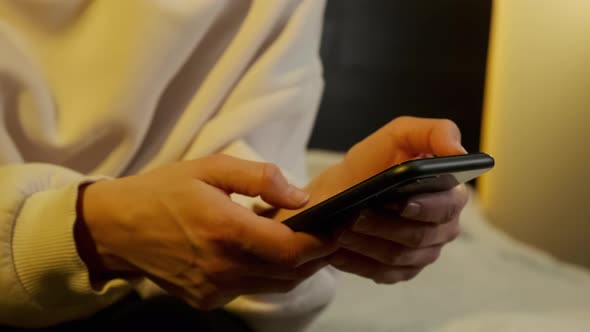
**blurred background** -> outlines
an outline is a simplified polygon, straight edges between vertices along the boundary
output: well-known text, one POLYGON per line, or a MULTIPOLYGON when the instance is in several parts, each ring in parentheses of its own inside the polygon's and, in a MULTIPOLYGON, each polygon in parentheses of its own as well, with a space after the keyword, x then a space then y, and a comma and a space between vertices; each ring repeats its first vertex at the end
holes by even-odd
POLYGON ((370 0, 328 0, 321 54, 324 63, 326 85, 315 128, 309 143, 309 148, 342 152, 397 116, 406 115, 452 119, 463 132, 463 143, 469 152, 484 151, 497 158, 496 169, 477 182, 482 207, 494 224, 516 238, 572 262, 590 266, 590 209, 587 201, 590 196, 590 156, 586 146, 590 141, 590 0, 568 0, 561 2, 550 0, 435 0, 370 0))
POLYGON ((326 83, 324 96, 309 147, 343 151, 398 115, 411 115, 428 117, 446 117, 455 121, 463 131, 465 147, 470 151, 479 151, 481 114, 483 99, 491 8, 491 0, 417 0, 411 1, 389 0, 330 0, 327 5, 321 54, 324 62, 326 83))
POLYGON ((312 328, 311 332, 374 331, 590 331, 590 171, 590 0, 328 0, 322 48, 326 82, 325 93, 310 144, 309 162, 312 175, 343 156, 341 152, 397 116, 407 115, 453 119, 462 129, 464 146, 470 151, 484 151, 496 157, 496 168, 478 181, 461 219, 462 235, 446 247, 440 259, 411 282, 388 287, 375 287, 371 282, 346 274, 342 275, 335 301, 312 328))

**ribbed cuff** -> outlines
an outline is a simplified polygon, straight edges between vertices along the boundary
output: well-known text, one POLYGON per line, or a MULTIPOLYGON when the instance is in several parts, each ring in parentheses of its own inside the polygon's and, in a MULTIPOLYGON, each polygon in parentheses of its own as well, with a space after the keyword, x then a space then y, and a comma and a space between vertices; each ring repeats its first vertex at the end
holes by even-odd
POLYGON ((15 225, 12 244, 15 268, 19 279, 26 291, 30 294, 34 301, 41 305, 60 305, 64 306, 73 305, 88 298, 113 292, 118 293, 129 286, 127 281, 120 279, 110 280, 99 289, 94 289, 90 282, 88 270, 78 254, 74 237, 74 224, 76 220, 76 205, 79 185, 98 180, 96 179, 85 179, 61 189, 42 191, 29 196, 24 202, 15 225))

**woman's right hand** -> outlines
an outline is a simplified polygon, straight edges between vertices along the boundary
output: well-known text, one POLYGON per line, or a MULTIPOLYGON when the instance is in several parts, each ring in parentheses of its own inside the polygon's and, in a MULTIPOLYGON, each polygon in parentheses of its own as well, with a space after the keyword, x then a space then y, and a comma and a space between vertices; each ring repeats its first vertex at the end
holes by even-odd
POLYGON ((88 268, 117 273, 132 272, 147 276, 161 287, 199 309, 210 309, 222 306, 237 296, 245 294, 287 292, 328 263, 323 258, 336 250, 336 244, 305 233, 296 233, 280 223, 260 216, 232 201, 228 194, 238 193, 250 196, 260 196, 266 202, 278 208, 297 209, 307 204, 308 195, 288 183, 277 167, 271 164, 246 161, 222 155, 216 155, 196 160, 180 162, 140 175, 95 182, 83 188, 79 222, 88 235, 88 242, 77 238, 79 250, 91 244, 99 263, 88 268))

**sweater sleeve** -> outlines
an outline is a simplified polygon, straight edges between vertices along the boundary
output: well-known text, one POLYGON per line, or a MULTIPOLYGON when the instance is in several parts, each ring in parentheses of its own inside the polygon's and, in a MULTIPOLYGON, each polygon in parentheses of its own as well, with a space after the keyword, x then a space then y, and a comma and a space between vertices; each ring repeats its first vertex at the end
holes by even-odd
POLYGON ((131 287, 126 281, 117 279, 108 281, 99 289, 93 289, 89 281, 88 269, 78 255, 74 239, 73 228, 76 218, 76 205, 79 185, 100 179, 96 177, 85 177, 68 169, 48 164, 13 164, 0 167, 0 187, 2 191, 0 199, 0 281, 0 324, 27 327, 45 326, 88 316, 111 304, 126 294, 131 287))

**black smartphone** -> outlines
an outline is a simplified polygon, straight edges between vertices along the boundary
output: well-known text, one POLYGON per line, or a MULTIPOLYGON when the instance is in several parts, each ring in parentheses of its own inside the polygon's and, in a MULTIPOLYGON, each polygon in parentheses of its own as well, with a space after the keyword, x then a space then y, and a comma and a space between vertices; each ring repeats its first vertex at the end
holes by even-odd
POLYGON ((394 166, 348 189, 285 220, 283 223, 295 231, 310 232, 324 232, 332 230, 347 219, 342 216, 372 205, 403 200, 415 194, 436 192, 447 190, 476 178, 494 167, 495 162, 492 157, 484 153, 472 153, 472 154, 411 160, 394 166))

